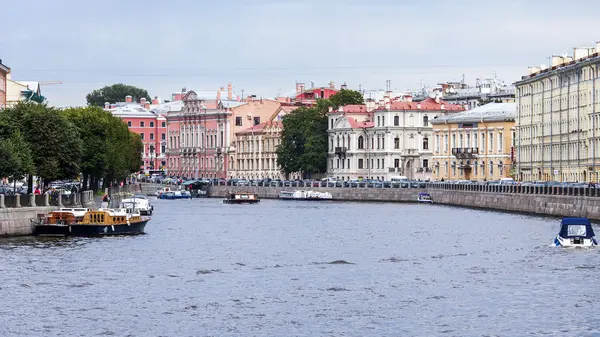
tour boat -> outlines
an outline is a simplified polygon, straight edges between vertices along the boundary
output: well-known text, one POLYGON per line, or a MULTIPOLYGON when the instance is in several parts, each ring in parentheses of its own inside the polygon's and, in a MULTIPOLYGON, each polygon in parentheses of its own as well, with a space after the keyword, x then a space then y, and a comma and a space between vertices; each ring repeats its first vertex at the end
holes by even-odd
POLYGON ((328 192, 308 191, 300 190, 295 191, 281 191, 278 198, 285 200, 332 200, 332 194, 328 192))
POLYGON ((139 211, 141 215, 152 215, 153 211, 153 207, 147 197, 140 195, 134 195, 133 197, 124 199, 121 202, 119 206, 121 208, 134 209, 139 211))
POLYGON ((417 200, 420 203, 433 203, 432 197, 428 193, 422 192, 420 193, 419 194, 417 200))
POLYGON ((260 201, 258 197, 254 194, 250 193, 244 193, 238 192, 236 193, 231 193, 227 198, 223 200, 223 203, 232 204, 250 204, 259 203, 260 201))
POLYGON ((142 217, 138 210, 124 208, 114 209, 107 209, 101 208, 96 210, 92 210, 83 208, 61 208, 60 210, 51 212, 47 215, 40 215, 34 223, 34 234, 40 236, 91 236, 114 235, 132 235, 144 233, 145 226, 151 218, 147 217, 142 217))
POLYGON ((192 197, 191 193, 188 191, 168 191, 170 192, 165 192, 161 194, 160 193, 159 199, 191 199, 192 197))
POLYGON ((588 218, 563 218, 561 222, 561 228, 559 233, 554 240, 555 246, 574 247, 586 247, 597 246, 598 244, 594 236, 594 231, 588 218))

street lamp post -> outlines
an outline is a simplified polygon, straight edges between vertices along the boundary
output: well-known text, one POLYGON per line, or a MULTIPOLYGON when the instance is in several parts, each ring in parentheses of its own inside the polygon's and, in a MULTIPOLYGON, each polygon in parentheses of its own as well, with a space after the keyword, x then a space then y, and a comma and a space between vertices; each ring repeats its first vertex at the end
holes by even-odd
POLYGON ((155 147, 154 145, 150 145, 149 147, 150 153, 150 169, 153 170, 154 170, 154 163, 153 158, 155 147))

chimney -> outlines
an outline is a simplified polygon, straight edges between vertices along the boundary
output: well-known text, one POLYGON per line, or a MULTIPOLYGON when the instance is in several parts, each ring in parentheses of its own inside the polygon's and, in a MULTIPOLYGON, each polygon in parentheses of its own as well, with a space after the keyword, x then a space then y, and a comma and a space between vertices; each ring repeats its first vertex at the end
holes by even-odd
POLYGON ((329 113, 333 112, 333 107, 330 106, 328 109, 328 112, 331 112, 329 113))
POLYGON ((296 93, 299 94, 302 92, 301 87, 302 84, 300 83, 296 83, 296 93))
POLYGON ((417 109, 420 110, 421 108, 421 104, 419 103, 417 103, 417 109))
POLYGON ((408 102, 412 102, 412 97, 411 95, 407 95, 406 97, 405 95, 405 101, 408 102))
POLYGON ((441 104, 440 106, 440 110, 444 110, 445 108, 444 104, 441 104))
POLYGON ((233 90, 231 82, 228 85, 228 90, 227 88, 228 92, 228 100, 232 100, 233 98, 233 90))
POLYGON ((141 99, 140 97, 140 104, 145 106, 146 104, 146 98, 142 97, 141 99))
POLYGON ((329 84, 330 89, 335 89, 335 85, 334 81, 330 81, 329 84))
POLYGON ((347 86, 345 82, 341 87, 341 90, 346 90, 347 88, 347 86))
POLYGON ((116 107, 116 105, 117 104, 114 103, 110 104, 110 108, 113 109, 117 108, 116 107))
POLYGON ((385 108, 386 110, 390 110, 391 109, 391 105, 389 101, 385 103, 385 108))
POLYGON ((341 106, 338 108, 338 112, 343 113, 344 111, 343 106, 341 106))
POLYGON ((219 89, 217 92, 216 98, 219 102, 221 99, 221 92, 219 89))
POLYGON ((552 57, 551 66, 553 67, 561 65, 563 61, 563 58, 560 56, 556 55, 552 55, 552 57))
POLYGON ((146 102, 144 104, 144 108, 149 110, 150 108, 150 103, 146 102))
POLYGON ((438 105, 440 102, 440 96, 436 94, 434 100, 435 98, 435 101, 438 105))
POLYGON ((125 102, 128 103, 132 103, 132 97, 131 95, 127 95, 125 98, 125 102))
POLYGON ((152 99, 152 104, 155 105, 159 104, 159 101, 158 96, 155 96, 153 100, 152 99))
POLYGON ((104 109, 109 109, 110 107, 110 103, 109 102, 105 102, 104 105, 104 109))
POLYGON ((573 49, 573 57, 576 61, 577 60, 584 58, 588 56, 588 48, 580 47, 576 47, 574 48, 573 49))

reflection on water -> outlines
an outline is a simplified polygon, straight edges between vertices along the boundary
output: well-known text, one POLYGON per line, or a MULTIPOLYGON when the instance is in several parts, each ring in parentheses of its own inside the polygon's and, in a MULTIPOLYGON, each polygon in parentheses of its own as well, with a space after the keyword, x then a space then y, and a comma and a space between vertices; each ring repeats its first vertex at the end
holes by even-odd
POLYGON ((218 199, 156 201, 154 217, 147 227, 148 234, 134 237, 92 238, 16 238, 0 240, 2 282, 0 290, 4 305, 0 306, 0 336, 204 336, 292 336, 297 335, 330 336, 508 336, 533 335, 589 336, 600 334, 597 276, 600 250, 556 248, 549 246, 559 227, 557 219, 427 205, 380 203, 300 202, 265 200, 255 205, 225 205, 218 199))

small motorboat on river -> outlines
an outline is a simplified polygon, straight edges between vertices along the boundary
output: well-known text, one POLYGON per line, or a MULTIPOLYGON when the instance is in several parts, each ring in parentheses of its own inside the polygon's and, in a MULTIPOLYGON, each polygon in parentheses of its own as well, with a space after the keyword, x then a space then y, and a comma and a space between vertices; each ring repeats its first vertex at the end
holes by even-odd
POLYGON ((332 194, 328 192, 309 191, 301 190, 295 191, 280 191, 279 198, 283 200, 332 200, 332 194))
POLYGON ((420 203, 431 203, 432 205, 433 201, 431 195, 427 194, 429 193, 422 192, 420 193, 419 194, 417 200, 420 203))
POLYGON ((586 247, 597 246, 598 244, 594 236, 593 227, 592 229, 591 222, 586 218, 563 218, 561 222, 561 227, 559 233, 554 240, 554 246, 575 247, 586 247))
POLYGON ((96 210, 92 210, 84 208, 61 208, 60 210, 51 212, 47 215, 41 214, 34 223, 34 234, 40 236, 92 236, 115 235, 132 235, 144 233, 145 225, 150 221, 150 217, 142 217, 138 210, 124 208, 114 209, 107 209, 101 208, 96 210))
POLYGON ((238 192, 236 193, 231 193, 227 198, 223 200, 223 203, 230 204, 250 204, 259 203, 260 201, 258 197, 254 194, 250 193, 244 193, 238 192))

